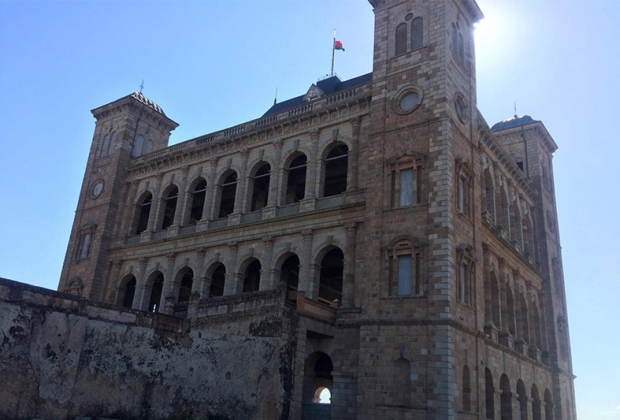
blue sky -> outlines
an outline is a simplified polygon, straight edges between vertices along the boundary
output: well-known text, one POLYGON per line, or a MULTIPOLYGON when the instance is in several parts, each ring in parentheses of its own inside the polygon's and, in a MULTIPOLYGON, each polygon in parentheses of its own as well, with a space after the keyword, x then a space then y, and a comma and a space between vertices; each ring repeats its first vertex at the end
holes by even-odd
MULTIPOLYGON (((330 71, 332 30, 336 27, 347 52, 337 54, 336 71, 343 80, 372 71, 373 12, 366 0, 168 1, 0 1, 0 185, 2 208, 0 223, 0 276, 51 288, 57 286, 94 127, 90 110, 138 90, 144 78, 144 94, 162 106, 167 114, 181 125, 172 135, 171 144, 259 117, 273 103, 276 87, 280 101, 304 93, 311 84, 330 71)), ((579 419, 620 420, 620 395, 616 378, 620 376, 620 337, 616 320, 620 318, 619 225, 616 214, 620 198, 620 166, 613 159, 620 155, 618 104, 620 91, 620 2, 609 0, 478 0, 485 17, 476 32, 478 105, 489 125, 512 116, 515 101, 518 113, 542 120, 560 148, 553 158, 572 344, 579 419)))

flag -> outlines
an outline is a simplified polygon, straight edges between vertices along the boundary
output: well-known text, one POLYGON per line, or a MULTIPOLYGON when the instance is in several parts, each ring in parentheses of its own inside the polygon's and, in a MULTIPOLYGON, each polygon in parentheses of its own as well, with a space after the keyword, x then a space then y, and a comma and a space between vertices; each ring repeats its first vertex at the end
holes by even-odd
POLYGON ((341 42, 342 41, 334 40, 334 49, 336 50, 340 50, 345 51, 345 50, 341 42))

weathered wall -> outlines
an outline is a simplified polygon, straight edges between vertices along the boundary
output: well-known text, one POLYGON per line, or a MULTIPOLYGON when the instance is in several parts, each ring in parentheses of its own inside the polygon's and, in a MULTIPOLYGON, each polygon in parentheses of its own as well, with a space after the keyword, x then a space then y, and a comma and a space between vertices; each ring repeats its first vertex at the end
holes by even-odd
POLYGON ((236 419, 251 418, 277 419, 281 417, 284 391, 279 368, 288 351, 277 332, 268 337, 217 334, 201 328, 190 330, 188 321, 183 324, 182 333, 165 332, 152 327, 158 323, 155 314, 125 311, 19 283, 0 279, 0 331, 3 336, 0 346, 0 418, 47 418, 60 419, 74 416, 101 415, 121 417, 130 413, 136 418, 205 417, 219 413, 236 419))

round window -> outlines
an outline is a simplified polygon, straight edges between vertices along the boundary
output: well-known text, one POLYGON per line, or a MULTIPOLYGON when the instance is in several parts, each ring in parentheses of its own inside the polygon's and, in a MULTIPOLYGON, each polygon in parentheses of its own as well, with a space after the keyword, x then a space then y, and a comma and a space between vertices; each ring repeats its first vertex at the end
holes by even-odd
POLYGON ((103 187, 104 187, 103 181, 99 181, 99 182, 95 184, 92 190, 92 194, 93 198, 97 198, 101 193, 103 191, 103 187))
POLYGON ((403 96, 400 101, 399 105, 400 109, 404 112, 409 112, 415 109, 419 104, 419 95, 415 92, 410 92, 403 96))

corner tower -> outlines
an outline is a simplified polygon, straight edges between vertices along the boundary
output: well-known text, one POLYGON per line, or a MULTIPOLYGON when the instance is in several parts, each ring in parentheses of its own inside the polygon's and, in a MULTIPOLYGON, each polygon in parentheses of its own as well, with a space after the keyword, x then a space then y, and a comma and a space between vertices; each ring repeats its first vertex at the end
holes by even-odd
POLYGON ((80 295, 91 299, 104 300, 103 295, 105 288, 102 282, 109 267, 108 258, 108 249, 116 227, 121 197, 125 182, 125 170, 133 160, 141 156, 167 147, 171 131, 179 125, 168 118, 160 107, 141 93, 137 92, 91 111, 96 120, 95 129, 72 229, 59 283, 58 290, 80 295))

